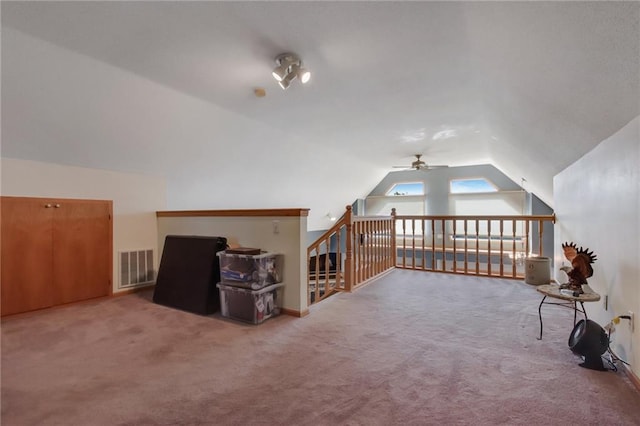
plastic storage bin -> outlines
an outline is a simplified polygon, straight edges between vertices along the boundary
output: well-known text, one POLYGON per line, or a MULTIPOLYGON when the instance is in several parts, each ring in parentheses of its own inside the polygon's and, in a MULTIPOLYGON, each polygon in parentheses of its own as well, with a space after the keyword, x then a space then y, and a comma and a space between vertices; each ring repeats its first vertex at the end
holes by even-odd
POLYGON ((223 317, 230 318, 255 324, 259 324, 267 319, 280 314, 280 297, 278 297, 278 289, 284 285, 280 283, 268 286, 258 290, 252 290, 239 287, 226 285, 222 283, 217 283, 220 293, 220 312, 223 317))
POLYGON ((266 252, 258 255, 230 254, 224 251, 216 253, 219 257, 220 269, 220 276, 222 284, 257 290, 270 285, 282 282, 283 260, 283 255, 266 252))

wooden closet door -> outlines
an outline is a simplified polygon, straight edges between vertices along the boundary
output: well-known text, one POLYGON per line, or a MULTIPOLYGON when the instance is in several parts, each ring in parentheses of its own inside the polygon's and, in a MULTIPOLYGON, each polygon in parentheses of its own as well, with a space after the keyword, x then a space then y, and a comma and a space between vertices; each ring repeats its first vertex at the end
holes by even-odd
POLYGON ((53 206, 45 200, 16 197, 3 197, 0 199, 1 209, 1 303, 2 315, 6 315, 39 309, 51 306, 54 281, 52 274, 52 228, 53 206))
POLYGON ((112 259, 112 226, 111 222, 112 202, 108 201, 80 200, 56 200, 54 206, 53 235, 53 274, 55 278, 53 300, 55 305, 109 295, 111 291, 112 259))

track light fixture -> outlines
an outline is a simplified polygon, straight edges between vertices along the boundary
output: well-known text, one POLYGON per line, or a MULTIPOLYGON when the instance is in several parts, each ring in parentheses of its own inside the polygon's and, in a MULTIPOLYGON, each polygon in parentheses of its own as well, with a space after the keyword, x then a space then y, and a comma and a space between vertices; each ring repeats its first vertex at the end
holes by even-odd
POLYGON ((292 53, 284 53, 277 56, 275 59, 277 65, 272 72, 273 77, 279 84, 282 89, 287 89, 293 80, 298 77, 303 84, 308 82, 310 79, 310 72, 306 69, 302 68, 302 62, 298 56, 292 53))

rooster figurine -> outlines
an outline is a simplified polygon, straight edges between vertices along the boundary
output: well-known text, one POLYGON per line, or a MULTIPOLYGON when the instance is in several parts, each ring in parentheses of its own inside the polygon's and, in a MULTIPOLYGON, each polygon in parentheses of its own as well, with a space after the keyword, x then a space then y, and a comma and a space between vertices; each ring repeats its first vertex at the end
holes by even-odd
POLYGON ((566 266, 561 268, 559 268, 568 274, 569 282, 561 285, 561 288, 566 288, 583 294, 582 285, 587 284, 587 279, 593 275, 593 269, 591 265, 593 263, 597 260, 595 255, 587 249, 580 248, 578 249, 575 243, 571 242, 572 243, 563 243, 562 246, 565 257, 571 263, 571 267, 566 266))

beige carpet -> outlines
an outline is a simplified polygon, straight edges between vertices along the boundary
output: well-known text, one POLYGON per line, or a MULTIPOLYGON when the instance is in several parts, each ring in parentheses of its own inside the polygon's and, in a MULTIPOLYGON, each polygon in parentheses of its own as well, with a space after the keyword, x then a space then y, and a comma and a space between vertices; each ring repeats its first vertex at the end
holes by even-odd
POLYGON ((640 423, 640 395, 621 372, 597 372, 579 367, 580 358, 570 352, 566 342, 572 327, 572 311, 553 306, 544 306, 545 330, 542 342, 535 339, 539 331, 537 308, 541 298, 532 286, 516 281, 397 270, 353 294, 337 294, 313 309, 310 316, 300 319, 280 315, 256 327, 224 320, 215 315, 204 317, 153 304, 148 292, 46 311, 2 321, 2 425, 449 425, 544 425, 567 424, 604 425, 636 425, 640 423))

